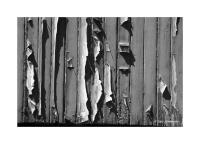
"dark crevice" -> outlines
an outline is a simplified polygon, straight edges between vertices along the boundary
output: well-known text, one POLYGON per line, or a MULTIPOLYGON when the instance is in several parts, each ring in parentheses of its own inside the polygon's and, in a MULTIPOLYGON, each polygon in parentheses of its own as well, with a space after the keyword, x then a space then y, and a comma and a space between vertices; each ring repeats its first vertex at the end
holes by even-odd
POLYGON ((128 20, 122 23, 121 26, 127 30, 129 32, 130 36, 133 36, 132 29, 133 29, 131 21, 131 18, 129 16, 128 20))
POLYGON ((45 95, 46 97, 45 82, 45 66, 46 52, 45 45, 46 47, 46 42, 49 37, 49 35, 47 25, 47 21, 45 20, 43 20, 43 26, 42 41, 42 64, 41 69, 42 67, 41 74, 42 72, 41 87, 41 113, 44 119, 46 119, 45 115, 46 105, 45 100, 46 102, 46 98, 45 95))
POLYGON ((29 25, 33 28, 33 21, 30 17, 28 20, 29 25))
MULTIPOLYGON (((54 83, 54 94, 55 108, 57 112, 57 88, 56 90, 57 84, 57 78, 60 64, 59 63, 60 55, 60 51, 62 47, 63 47, 66 40, 66 31, 68 20, 67 18, 59 18, 58 20, 57 27, 56 42, 55 47, 56 45, 55 50, 55 68, 54 83)), ((57 120, 59 119, 59 115, 57 114, 58 117, 55 119, 57 120)))
POLYGON ((102 42, 106 39, 106 35, 104 30, 103 29, 102 25, 103 21, 102 18, 93 18, 94 23, 94 27, 97 26, 98 28, 98 30, 94 31, 94 33, 102 43, 104 43, 102 42))
POLYGON ((134 65, 135 61, 136 61, 131 49, 130 50, 127 54, 127 52, 121 52, 120 54, 124 59, 128 65, 131 65, 136 66, 134 65))
POLYGON ((177 31, 176 32, 176 36, 178 33, 178 31, 179 27, 178 29, 180 21, 181 18, 179 17, 177 17, 176 24, 177 31))
POLYGON ((126 75, 127 77, 130 72, 130 69, 120 69, 121 73, 126 75))
POLYGON ((31 44, 26 48, 29 48, 32 52, 32 53, 28 58, 27 60, 31 62, 34 66, 35 68, 39 66, 38 65, 35 58, 33 48, 32 50, 32 45, 31 44))
POLYGON ((100 46, 100 50, 99 53, 96 58, 96 63, 99 64, 101 63, 99 62, 103 59, 104 55, 104 49, 103 51, 102 46, 100 46))
POLYGON ((163 93, 163 98, 167 100, 170 100, 171 98, 170 91, 169 93, 168 87, 166 87, 163 93))
POLYGON ((88 99, 86 103, 87 108, 89 113, 88 118, 89 116, 89 121, 91 121, 92 108, 91 103, 91 96, 90 87, 92 86, 94 79, 95 68, 94 59, 94 51, 93 46, 92 29, 92 25, 91 18, 87 18, 86 20, 87 24, 87 41, 88 55, 86 59, 85 72, 85 82, 86 86, 87 98, 88 99))

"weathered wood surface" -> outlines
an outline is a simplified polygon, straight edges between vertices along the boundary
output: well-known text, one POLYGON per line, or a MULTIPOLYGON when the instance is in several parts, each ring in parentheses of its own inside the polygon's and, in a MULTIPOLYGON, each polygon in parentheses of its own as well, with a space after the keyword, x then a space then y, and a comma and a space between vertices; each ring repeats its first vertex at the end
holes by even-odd
POLYGON ((144 115, 143 113, 144 109, 143 105, 144 97, 144 62, 143 64, 144 60, 144 18, 132 18, 133 30, 133 34, 131 48, 135 56, 136 61, 135 62, 135 67, 132 67, 131 78, 131 125, 143 125, 143 121, 144 115))
MULTIPOLYGON (((159 126, 182 126, 183 108, 183 19, 178 17, 176 36, 173 35, 173 18, 131 18, 132 30, 132 34, 121 25, 121 21, 125 19, 111 17, 103 18, 101 23, 102 29, 99 30, 105 32, 106 37, 102 42, 101 48, 103 51, 103 56, 98 63, 96 61, 94 66, 98 69, 99 77, 102 87, 102 95, 97 104, 97 113, 93 123, 91 120, 91 114, 90 103, 92 96, 88 94, 85 105, 89 111, 87 122, 79 117, 83 109, 83 95, 80 91, 80 65, 82 61, 81 56, 84 50, 82 46, 84 39, 85 34, 89 29, 84 29, 85 26, 91 25, 91 34, 95 35, 95 28, 93 18, 88 19, 71 17, 67 18, 49 18, 18 18, 18 94, 17 107, 18 115, 17 122, 22 125, 24 123, 35 124, 39 123, 48 124, 56 124, 71 125, 83 123, 83 124, 106 125, 159 126), (31 43, 37 65, 36 72, 38 78, 39 102, 38 106, 39 110, 39 116, 35 117, 31 114, 27 101, 28 97, 28 91, 26 87, 26 74, 27 68, 26 55, 27 39, 31 43), (173 109, 172 102, 163 98, 159 88, 159 74, 167 85, 170 92, 172 91, 172 57, 175 57, 177 81, 175 89, 177 95, 176 110, 173 109), (107 83, 104 78, 106 73, 106 66, 110 65, 112 101, 108 103, 104 101, 105 95, 104 87, 107 83), (146 111, 149 106, 152 106, 153 118, 148 117, 146 111), (126 55, 132 53, 135 59, 134 65, 130 63, 130 59, 126 55), (169 111, 163 108, 163 104, 167 107, 169 111)), ((89 80, 86 84, 87 93, 93 83, 94 74, 92 74, 89 80)), ((90 49, 94 48, 92 41, 86 39, 89 52, 93 52, 90 49)))
POLYGON ((156 91, 156 50, 156 30, 157 28, 156 21, 157 23, 156 18, 145 18, 144 31, 144 110, 145 110, 150 106, 152 105, 153 107, 153 111, 154 115, 152 119, 147 117, 147 116, 144 112, 145 117, 144 122, 145 125, 153 125, 153 123, 156 119, 156 111, 157 107, 156 102, 157 104, 156 91))
POLYGON ((18 33, 17 37, 18 41, 17 46, 17 63, 18 67, 17 76, 17 110, 18 114, 17 117, 17 121, 18 123, 23 122, 23 104, 24 88, 24 84, 23 69, 24 65, 23 67, 24 61, 24 40, 25 42, 24 35, 24 26, 25 26, 24 22, 24 18, 19 17, 17 20, 17 29, 18 27, 17 35, 18 33))

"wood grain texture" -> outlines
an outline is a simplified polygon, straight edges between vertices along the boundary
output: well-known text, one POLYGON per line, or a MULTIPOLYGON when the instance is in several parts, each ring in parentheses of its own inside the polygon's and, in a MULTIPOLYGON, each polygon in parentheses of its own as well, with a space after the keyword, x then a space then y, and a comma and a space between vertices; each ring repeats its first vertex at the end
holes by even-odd
MULTIPOLYGON (((159 27, 160 25, 159 34, 159 54, 158 52, 159 58, 159 65, 158 69, 159 73, 161 76, 163 81, 167 84, 168 88, 170 88, 170 81, 171 61, 170 63, 171 59, 170 53, 171 51, 171 22, 170 18, 166 18, 166 17, 164 18, 159 18, 159 27)), ((160 94, 161 100, 161 108, 159 109, 163 109, 163 105, 165 104, 169 109, 170 105, 170 101, 169 100, 165 100, 160 94)), ((162 111, 159 115, 163 116, 161 117, 162 121, 169 121, 169 115, 162 111)), ((166 125, 167 127, 169 123, 167 123, 166 125)))
MULTIPOLYGON (((27 46, 27 41, 31 41, 30 42, 32 46, 33 51, 35 60, 36 60, 37 65, 38 63, 38 48, 39 44, 38 40, 39 36, 39 18, 33 17, 29 18, 26 18, 25 21, 26 32, 25 32, 26 34, 25 39, 26 39, 25 43, 26 43, 25 45, 27 46)), ((25 99, 24 99, 26 107, 25 110, 25 120, 23 121, 31 123, 36 121, 37 119, 37 118, 35 119, 31 113, 31 112, 28 106, 28 97, 27 88, 25 94, 25 99)), ((38 75, 38 68, 35 68, 36 72, 37 77, 38 75)), ((26 68, 25 71, 27 70, 26 68)), ((26 75, 25 76, 26 78, 26 75)))
MULTIPOLYGON (((105 57, 105 63, 108 63, 110 65, 111 69, 111 90, 113 94, 112 100, 115 105, 116 99, 116 91, 115 87, 116 79, 116 45, 116 29, 117 23, 116 18, 110 17, 106 18, 105 19, 105 31, 107 39, 107 46, 109 47, 110 51, 111 52, 106 52, 105 57)), ((110 111, 105 104, 104 109, 104 113, 103 111, 104 118, 103 122, 106 124, 116 124, 116 113, 114 111, 110 111)), ((106 50, 105 48, 104 53, 106 50)))
POLYGON ((24 48, 25 44, 24 35, 24 18, 20 17, 19 17, 17 19, 17 122, 19 123, 23 122, 23 102, 24 84, 23 76, 24 58, 24 48))
POLYGON ((67 42, 65 54, 66 55, 65 58, 66 65, 65 66, 65 88, 64 86, 65 92, 65 118, 70 121, 75 123, 76 109, 76 104, 77 98, 76 100, 77 92, 77 18, 70 17, 69 20, 69 22, 67 28, 67 42), (70 59, 71 59, 72 57, 72 63, 66 61, 70 59), (72 64, 73 68, 70 68, 70 64, 72 64))
MULTIPOLYGON (((145 18, 144 31, 144 110, 146 110, 151 104, 153 107, 153 113, 156 118, 156 99, 157 101, 156 96, 157 96, 156 91, 156 25, 156 18, 145 18)), ((144 124, 147 125, 153 125, 153 122, 155 119, 154 117, 152 121, 148 119, 146 113, 144 112, 145 119, 144 124)))
POLYGON ((52 38, 52 18, 41 18, 40 21, 41 29, 39 34, 40 36, 40 59, 41 63, 40 80, 40 85, 41 103, 41 113, 43 116, 44 121, 48 123, 50 122, 50 101, 51 83, 51 60, 52 42, 51 44, 52 38))
POLYGON ((180 20, 177 26, 177 34, 174 38, 173 36, 172 51, 173 49, 172 53, 174 54, 176 65, 177 83, 177 85, 175 89, 177 93, 177 102, 176 104, 178 112, 176 117, 175 120, 176 121, 180 121, 174 125, 177 126, 181 126, 183 125, 182 121, 183 115, 183 18, 180 18, 180 20))
POLYGON ((122 27, 120 22, 120 18, 119 17, 118 26, 118 45, 117 50, 118 48, 117 55, 117 65, 118 77, 117 82, 119 87, 118 88, 117 102, 118 106, 118 123, 121 124, 129 124, 130 122, 130 110, 129 106, 130 100, 130 85, 129 80, 131 71, 130 70, 130 66, 127 62, 126 60, 131 58, 122 55, 125 53, 123 52, 122 51, 122 46, 125 46, 121 43, 125 43, 128 44, 128 50, 130 53, 130 37, 129 33, 126 29, 122 27))
MULTIPOLYGON (((152 126, 182 126, 183 108, 183 18, 179 18, 177 25, 177 34, 172 36, 172 18, 164 17, 159 18, 153 17, 146 18, 142 17, 131 18, 133 36, 131 37, 129 32, 121 26, 120 18, 112 17, 102 18, 102 27, 105 32, 106 38, 101 45, 102 51, 99 63, 88 58, 88 51, 90 55, 94 53, 94 43, 90 40, 99 26, 94 25, 93 18, 79 18, 75 17, 63 18, 38 18, 34 17, 30 18, 17 18, 18 38, 17 48, 18 52, 17 61, 18 66, 17 73, 17 85, 18 90, 17 95, 17 123, 23 123, 34 124, 38 123, 47 124, 62 124, 67 126, 72 124, 111 125, 152 126), (32 46, 36 62, 39 66, 35 69, 38 76, 41 116, 34 117, 28 106, 28 90, 26 86, 27 74, 27 58, 26 54, 27 40, 29 40, 32 46), (94 122, 90 121, 92 113, 90 106, 91 99, 95 94, 91 95, 91 88, 94 84, 93 76, 90 72, 87 60, 94 62, 92 66, 98 69, 99 74, 99 78, 102 82, 103 94, 98 102, 98 111, 94 122), (178 111, 174 112, 170 100, 165 100, 160 92, 158 80, 160 74, 163 81, 167 84, 170 94, 172 90, 172 56, 174 56, 176 64, 177 82, 176 90, 177 96, 176 106, 178 111), (112 101, 108 105, 105 101, 104 85, 107 85, 105 67, 106 63, 110 66, 111 72, 111 81, 112 101), (148 119, 145 111, 151 104, 153 107, 153 120, 148 119), (131 51, 135 59, 134 65, 130 65, 130 57, 126 55, 131 51), (163 104, 169 108, 169 112, 164 111, 163 104)), ((97 21, 101 19, 95 18, 97 21)), ((99 31, 103 30, 100 27, 99 31)))
POLYGON ((144 56, 143 54, 144 50, 144 46, 143 41, 144 43, 144 37, 143 33, 144 29, 144 18, 132 18, 133 30, 133 34, 131 48, 135 57, 136 61, 135 62, 135 66, 132 66, 131 69, 131 84, 130 88, 131 96, 131 125, 143 125, 143 102, 144 101, 143 97, 144 79, 144 64, 143 66, 144 56))

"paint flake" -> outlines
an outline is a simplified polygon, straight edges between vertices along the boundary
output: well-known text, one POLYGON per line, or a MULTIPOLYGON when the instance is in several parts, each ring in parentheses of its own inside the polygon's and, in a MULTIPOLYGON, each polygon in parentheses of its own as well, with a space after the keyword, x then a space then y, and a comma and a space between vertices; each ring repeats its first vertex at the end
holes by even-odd
POLYGON ((93 122, 97 113, 97 104, 102 94, 102 90, 101 81, 99 79, 99 73, 97 68, 95 68, 94 84, 92 85, 91 90, 91 102, 92 110, 91 119, 93 122))

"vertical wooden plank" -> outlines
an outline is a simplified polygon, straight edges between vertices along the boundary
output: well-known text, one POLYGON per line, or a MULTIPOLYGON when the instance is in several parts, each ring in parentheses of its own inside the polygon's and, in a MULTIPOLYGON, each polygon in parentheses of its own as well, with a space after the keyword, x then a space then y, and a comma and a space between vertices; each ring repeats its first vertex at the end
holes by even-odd
MULTIPOLYGON (((25 18, 26 36, 25 36, 26 38, 25 39, 27 43, 27 40, 31 43, 34 55, 34 57, 36 61, 37 65, 38 63, 38 33, 39 29, 38 24, 38 18, 33 17, 31 18, 25 18)), ((31 112, 28 106, 28 94, 29 93, 25 92, 25 106, 24 104, 25 110, 25 116, 26 114, 24 121, 27 122, 31 123, 35 122, 35 119, 31 113, 31 112)), ((36 69, 36 75, 38 75, 38 68, 34 68, 36 69)), ((27 47, 27 44, 26 45, 27 47)), ((27 89, 26 90, 27 92, 27 89)))
POLYGON ((64 106, 63 108, 64 100, 64 62, 65 64, 64 58, 64 54, 66 43, 66 32, 67 22, 68 22, 67 18, 54 18, 52 24, 52 32, 53 30, 52 36, 53 34, 52 43, 52 62, 51 85, 51 97, 50 101, 51 109, 51 122, 57 122, 62 123, 64 120, 64 106))
POLYGON ((116 124, 116 91, 115 87, 116 83, 116 48, 116 25, 117 23, 116 18, 112 17, 106 17, 105 20, 105 31, 107 39, 107 43, 104 52, 106 57, 105 59, 105 63, 107 63, 110 65, 111 73, 111 90, 113 95, 112 96, 112 101, 113 105, 111 109, 109 109, 106 105, 104 108, 104 113, 103 111, 104 119, 104 124, 116 124), (110 51, 106 51, 106 47, 108 47, 110 51))
POLYGON ((118 76, 117 83, 118 87, 119 85, 118 90, 117 102, 118 106, 118 123, 121 124, 125 124, 125 125, 129 124, 130 120, 130 110, 129 106, 130 100, 130 96, 129 81, 131 69, 130 70, 130 65, 128 61, 130 60, 130 57, 128 56, 130 52, 130 35, 128 31, 123 27, 122 26, 123 22, 121 22, 121 19, 123 18, 119 18, 118 25, 118 42, 117 53, 118 57, 117 62, 118 76), (123 49, 125 48, 126 50, 123 49))
POLYGON ((50 122, 50 93, 51 89, 50 85, 51 75, 51 43, 52 37, 51 33, 52 29, 51 24, 51 18, 40 18, 40 24, 39 38, 40 44, 39 48, 40 52, 40 59, 39 57, 40 63, 39 67, 40 69, 40 86, 41 104, 41 114, 44 122, 48 123, 50 122))
POLYGON ((176 76, 177 80, 175 88, 175 92, 177 93, 177 100, 175 105, 176 107, 177 112, 172 114, 174 114, 174 119, 171 119, 175 121, 175 125, 173 126, 181 126, 183 125, 182 121, 183 113, 183 18, 178 18, 176 24, 177 32, 175 33, 177 34, 172 37, 173 42, 172 45, 172 56, 174 56, 176 65, 176 76))
POLYGON ((53 17, 55 18, 52 18, 52 23, 51 27, 52 31, 52 41, 51 39, 52 44, 51 59, 51 81, 50 79, 51 85, 51 90, 50 94, 51 92, 50 99, 50 123, 54 122, 54 114, 53 110, 55 107, 54 92, 54 83, 55 67, 55 43, 56 39, 57 23, 57 18, 53 17))
POLYGON ((63 123, 64 119, 64 114, 63 116, 64 109, 63 109, 64 91, 63 93, 64 87, 64 54, 66 42, 66 32, 67 22, 67 18, 59 18, 58 21, 57 28, 56 41, 55 58, 55 76, 56 92, 56 99, 58 111, 59 119, 59 123, 63 123))
POLYGON ((65 119, 68 121, 75 123, 76 106, 77 82, 77 42, 77 18, 76 18, 71 17, 67 19, 69 20, 67 28, 67 44, 65 53, 66 57, 65 62, 66 62, 65 69, 66 69, 65 74, 65 88, 64 86, 65 92, 65 119))
POLYGON ((42 99, 44 96, 42 90, 42 85, 41 87, 42 81, 42 70, 43 72, 42 64, 43 66, 42 62, 43 62, 42 58, 43 54, 42 45, 42 27, 43 25, 42 18, 38 18, 38 60, 37 58, 38 62, 38 77, 39 93, 39 101, 38 108, 40 120, 42 119, 40 118, 44 119, 45 115, 43 114, 42 109, 45 106, 43 105, 42 104, 42 99))
POLYGON ((132 50, 136 60, 135 62, 135 66, 132 66, 131 75, 131 87, 130 85, 131 91, 130 89, 131 95, 131 125, 143 125, 143 93, 144 83, 144 79, 143 75, 144 71, 143 63, 144 59, 143 52, 144 46, 143 42, 144 37, 143 33, 144 29, 144 18, 132 18, 133 28, 133 35, 131 47, 132 50))
POLYGON ((153 125, 153 123, 156 117, 157 102, 156 95, 157 97, 156 86, 156 37, 157 31, 156 22, 156 18, 145 18, 144 31, 144 111, 144 125, 153 125), (152 106, 153 110, 149 109, 149 113, 145 111, 152 106), (153 112, 153 116, 152 113, 152 111, 153 112))
MULTIPOLYGON (((100 49, 99 53, 96 58, 96 61, 94 62, 95 66, 95 70, 97 68, 99 75, 99 82, 101 82, 101 95, 97 103, 97 113, 95 117, 95 119, 93 123, 96 124, 102 124, 104 119, 102 118, 104 117, 103 114, 104 108, 103 110, 104 103, 104 99, 103 95, 104 91, 102 85, 103 87, 104 81, 104 62, 105 64, 104 60, 105 52, 104 54, 105 46, 105 39, 107 38, 102 38, 102 42, 101 39, 97 36, 98 39, 100 43, 100 49), (99 56, 102 55, 102 57, 99 56), (97 59, 98 57, 98 61, 97 59)), ((97 18, 93 18, 92 21, 93 25, 92 23, 92 32, 93 30, 92 35, 94 36, 95 34, 94 29, 97 28, 95 21, 94 23, 95 19, 99 19, 97 18)), ((101 18, 102 22, 100 27, 102 28, 101 31, 101 32, 105 32, 105 19, 103 18, 101 18)), ((94 45, 94 43, 92 47, 96 46, 94 45)), ((94 55, 95 51, 95 49, 93 53, 94 55)))
MULTIPOLYGON (((168 88, 170 88, 170 75, 171 67, 170 69, 171 63, 170 59, 171 41, 170 43, 171 37, 171 22, 170 18, 164 17, 166 18, 159 18, 159 49, 158 53, 159 57, 159 65, 158 69, 159 73, 161 76, 163 81, 167 84, 168 88)), ((159 109, 163 111, 160 111, 159 116, 162 116, 158 119, 162 121, 161 122, 165 121, 169 121, 169 116, 170 115, 166 114, 163 108, 164 103, 169 109, 170 102, 169 100, 165 100, 162 96, 160 92, 159 91, 159 96, 157 97, 161 97, 161 106, 159 109)), ((164 123, 164 125, 169 125, 169 123, 164 123)))
POLYGON ((86 59, 88 55, 87 44, 87 25, 86 18, 84 17, 78 19, 78 51, 77 49, 78 54, 77 67, 78 65, 77 78, 77 113, 77 117, 76 122, 79 123, 85 122, 88 121, 89 117, 88 118, 89 112, 87 108, 86 103, 88 100, 87 94, 86 91, 85 73, 85 71, 86 59))
POLYGON ((180 116, 179 120, 180 124, 179 126, 182 126, 183 125, 182 121, 183 115, 183 18, 180 18, 180 21, 178 27, 177 43, 177 47, 179 48, 175 49, 178 51, 176 51, 177 55, 177 60, 175 61, 179 62, 177 64, 178 73, 177 82, 178 87, 177 85, 177 101, 178 109, 180 116))
POLYGON ((24 56, 24 27, 25 29, 24 24, 24 18, 20 17, 18 17, 17 20, 17 123, 22 123, 23 121, 22 116, 23 118, 23 87, 24 83, 23 78, 23 70, 24 58, 23 60, 24 56))

